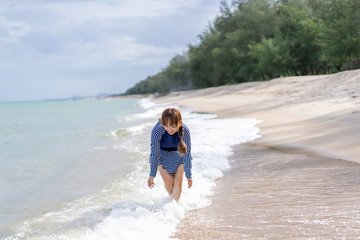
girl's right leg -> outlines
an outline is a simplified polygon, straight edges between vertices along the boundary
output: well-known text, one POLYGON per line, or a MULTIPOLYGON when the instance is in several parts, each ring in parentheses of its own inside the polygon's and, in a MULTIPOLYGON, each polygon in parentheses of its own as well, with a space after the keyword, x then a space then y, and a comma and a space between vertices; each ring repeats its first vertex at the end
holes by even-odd
POLYGON ((172 195, 174 184, 174 176, 168 173, 163 167, 163 165, 159 165, 158 168, 159 171, 161 175, 164 182, 165 189, 166 189, 170 196, 171 195, 172 195))

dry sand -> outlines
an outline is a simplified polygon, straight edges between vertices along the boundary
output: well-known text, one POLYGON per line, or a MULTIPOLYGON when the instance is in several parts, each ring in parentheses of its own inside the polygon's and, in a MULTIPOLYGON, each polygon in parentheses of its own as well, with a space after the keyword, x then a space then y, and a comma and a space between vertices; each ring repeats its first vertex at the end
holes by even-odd
POLYGON ((291 77, 280 78, 265 82, 253 82, 191 91, 175 92, 156 100, 163 102, 171 102, 181 106, 192 107, 194 111, 215 113, 220 118, 254 118, 264 121, 258 125, 262 137, 250 143, 235 147, 231 162, 232 167, 223 178, 217 180, 212 203, 209 207, 188 213, 178 227, 178 231, 174 236, 181 239, 354 239, 360 238, 360 191, 358 187, 360 183, 360 149, 358 145, 360 129, 360 70, 353 70, 330 75, 291 77))
POLYGON ((194 111, 215 113, 221 118, 237 118, 241 117, 254 118, 264 121, 257 126, 260 127, 260 133, 263 137, 255 142, 261 144, 284 148, 285 147, 309 150, 325 156, 360 162, 359 136, 360 132, 360 70, 352 70, 330 75, 306 76, 280 78, 265 82, 254 82, 190 91, 174 92, 164 97, 158 98, 158 101, 175 103, 181 106, 192 107, 194 111))

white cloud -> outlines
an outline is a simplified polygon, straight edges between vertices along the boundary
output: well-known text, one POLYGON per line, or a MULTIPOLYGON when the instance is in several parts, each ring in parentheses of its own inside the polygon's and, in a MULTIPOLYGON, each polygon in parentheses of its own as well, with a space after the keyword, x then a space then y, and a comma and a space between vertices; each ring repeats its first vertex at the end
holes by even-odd
POLYGON ((4 17, 0 17, 0 42, 13 42, 20 38, 24 36, 29 32, 30 32, 30 26, 23 22, 17 21, 10 21, 6 18, 4 17))
POLYGON ((70 21, 74 22, 98 19, 128 18, 139 17, 143 18, 152 17, 159 17, 171 15, 187 8, 193 8, 199 6, 203 0, 130 0, 123 0, 111 1, 37 1, 37 3, 25 1, 19 1, 13 5, 8 6, 6 7, 24 11, 36 11, 51 12, 54 16, 58 16, 63 21, 70 21))
POLYGON ((138 42, 134 37, 123 35, 109 38, 101 39, 95 42, 91 42, 84 40, 79 40, 70 44, 65 47, 64 51, 68 57, 67 61, 72 63, 72 66, 84 68, 97 68, 102 67, 112 61, 118 62, 122 62, 123 64, 136 66, 145 65, 155 65, 164 64, 168 61, 170 56, 180 53, 186 48, 178 46, 164 47, 166 46, 157 46, 141 43, 138 42))
MULTIPOLYGON (((135 36, 130 33, 151 28, 146 18, 159 19, 183 11, 187 8, 196 8, 203 0, 147 0, 89 1, 45 1, 37 0, 36 2, 18 1, 7 5, 9 13, 22 12, 21 18, 28 22, 10 22, 3 18, 3 25, 12 26, 12 38, 3 38, 10 40, 24 35, 29 32, 30 28, 28 24, 32 25, 33 33, 24 43, 33 49, 29 52, 39 51, 39 55, 46 55, 57 54, 56 58, 61 59, 75 67, 87 68, 98 67, 110 61, 119 61, 133 65, 163 64, 172 56, 185 50, 186 46, 168 43, 167 46, 145 42, 153 36, 145 36, 147 39, 138 39, 143 36, 135 36), (120 34, 116 31, 125 31, 120 34)), ((20 17, 14 14, 13 18, 20 17)), ((165 34, 163 38, 170 37, 165 34)))
POLYGON ((138 81, 158 72, 167 65, 170 58, 177 54, 181 54, 203 29, 209 21, 213 20, 218 10, 220 0, 30 0, 0 0, 0 55, 1 85, 6 78, 6 87, 0 88, 0 101, 6 99, 16 99, 16 95, 30 99, 36 99, 37 94, 43 98, 77 93, 81 94, 94 93, 98 88, 103 92, 114 92, 118 85, 118 91, 124 91, 138 81), (36 86, 37 91, 27 91, 26 86, 36 86), (63 85, 67 87, 60 91, 63 85), (75 83, 80 82, 81 86, 75 83))

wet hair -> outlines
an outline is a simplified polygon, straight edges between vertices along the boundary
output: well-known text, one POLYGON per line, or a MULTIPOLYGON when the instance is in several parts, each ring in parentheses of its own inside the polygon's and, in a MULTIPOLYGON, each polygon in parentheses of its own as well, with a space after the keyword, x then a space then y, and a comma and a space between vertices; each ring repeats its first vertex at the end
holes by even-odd
POLYGON ((164 126, 168 125, 173 126, 171 125, 179 126, 179 128, 178 133, 181 141, 180 142, 178 145, 178 150, 181 155, 182 155, 186 154, 187 150, 187 147, 184 141, 183 142, 184 129, 182 125, 182 119, 181 114, 179 110, 175 108, 168 108, 164 110, 161 117, 159 120, 162 124, 164 126))

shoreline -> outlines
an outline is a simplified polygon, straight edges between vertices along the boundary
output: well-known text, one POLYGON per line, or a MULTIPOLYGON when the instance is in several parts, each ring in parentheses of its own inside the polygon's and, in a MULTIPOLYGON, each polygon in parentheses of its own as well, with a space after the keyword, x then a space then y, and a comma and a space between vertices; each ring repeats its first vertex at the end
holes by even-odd
MULTIPOLYGON (((256 239, 260 238, 275 239, 283 237, 306 239, 310 237, 360 236, 356 231, 347 233, 335 232, 336 226, 324 227, 317 222, 326 222, 334 218, 328 216, 321 220, 313 219, 314 227, 309 232, 300 224, 288 224, 292 221, 303 221, 295 214, 306 215, 311 219, 312 211, 322 216, 324 211, 316 206, 319 201, 325 207, 329 196, 339 202, 346 201, 333 195, 333 189, 321 194, 313 193, 318 187, 303 181, 303 176, 291 181, 299 181, 297 186, 288 186, 286 182, 296 176, 296 171, 289 175, 288 171, 299 168, 303 171, 310 169, 309 178, 321 179, 325 190, 329 184, 329 180, 323 175, 334 175, 341 168, 345 173, 349 168, 356 172, 360 165, 360 149, 357 145, 358 134, 360 130, 360 70, 353 70, 330 75, 307 76, 280 78, 265 82, 254 82, 189 91, 175 92, 163 97, 155 98, 159 102, 175 103, 181 107, 191 108, 195 111, 216 114, 218 118, 255 118, 263 121, 258 124, 262 137, 249 143, 233 146, 234 153, 230 160, 231 169, 225 172, 223 178, 217 179, 211 206, 188 213, 178 226, 174 237, 181 239, 233 239, 241 236, 247 239, 256 239), (248 159, 260 158, 265 161, 270 161, 269 156, 283 160, 298 156, 297 167, 288 167, 284 174, 288 177, 280 181, 281 177, 260 177, 253 173, 245 182, 249 181, 260 193, 255 193, 260 200, 271 194, 271 199, 260 201, 260 206, 255 204, 257 200, 252 197, 254 192, 243 185, 244 175, 241 171, 249 166, 242 163, 248 151, 253 154, 248 159), (289 194, 297 196, 282 206, 263 210, 266 214, 256 211, 271 203, 277 206, 278 196, 273 196, 273 192, 279 192, 287 199, 289 194), (281 188, 288 188, 285 192, 281 191, 274 185, 270 191, 258 183, 269 179, 274 182, 285 182, 281 188), (308 189, 301 196, 296 190, 300 188, 308 189), (327 168, 327 174, 318 173, 327 168), (259 230, 264 224, 268 230, 259 230), (285 220, 286 216, 297 220, 285 220), (303 228, 303 233, 299 233, 298 228, 303 228), (257 156, 257 152, 262 152, 261 157, 257 156), (248 179, 257 179, 254 183, 248 179), (285 228, 288 233, 281 233, 285 228), (304 162, 311 163, 308 167, 304 162), (297 204, 298 198, 303 199, 297 204)), ((347 172, 343 177, 336 176, 330 182, 342 185, 341 189, 349 188, 349 184, 341 182, 345 179, 353 183, 354 181, 347 172)), ((345 204, 337 210, 333 203, 328 206, 336 214, 350 207, 345 204)), ((359 194, 357 190, 352 189, 339 194, 345 195, 352 191, 357 198, 359 194)), ((356 221, 349 219, 347 224, 357 229, 356 221)), ((349 205, 356 211, 360 208, 356 202, 349 205)), ((280 160, 279 165, 284 164, 280 160)))

